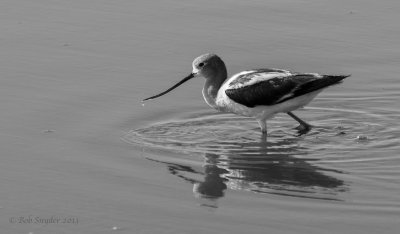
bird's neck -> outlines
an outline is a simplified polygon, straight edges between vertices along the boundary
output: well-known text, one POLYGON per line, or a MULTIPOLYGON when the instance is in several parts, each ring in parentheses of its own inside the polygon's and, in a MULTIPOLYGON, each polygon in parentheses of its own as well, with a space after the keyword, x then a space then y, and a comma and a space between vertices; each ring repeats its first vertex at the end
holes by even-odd
POLYGON ((202 91, 204 99, 208 105, 216 109, 220 109, 216 102, 219 90, 222 85, 227 78, 227 73, 226 68, 219 70, 215 75, 215 76, 208 78, 206 78, 206 81, 202 91))

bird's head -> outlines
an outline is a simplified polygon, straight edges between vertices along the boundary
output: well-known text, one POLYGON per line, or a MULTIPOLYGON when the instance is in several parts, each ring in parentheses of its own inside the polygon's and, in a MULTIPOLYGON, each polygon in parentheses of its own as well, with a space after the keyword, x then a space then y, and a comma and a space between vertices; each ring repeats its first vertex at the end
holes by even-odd
POLYGON ((189 75, 173 86, 165 91, 161 93, 145 99, 143 101, 154 99, 158 97, 162 96, 176 88, 187 81, 193 78, 198 77, 203 77, 207 79, 216 79, 218 78, 222 80, 226 79, 226 68, 224 63, 219 56, 211 53, 207 53, 202 55, 193 60, 192 67, 193 67, 192 71, 189 75))

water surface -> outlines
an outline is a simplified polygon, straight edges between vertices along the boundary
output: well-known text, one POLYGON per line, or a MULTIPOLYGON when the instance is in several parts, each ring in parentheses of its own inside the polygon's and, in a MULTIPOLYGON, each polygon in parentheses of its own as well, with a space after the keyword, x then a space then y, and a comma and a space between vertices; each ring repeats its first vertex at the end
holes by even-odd
POLYGON ((219 1, 185 2, 173 0, 160 2, 119 0, 17 1, 0 2, 1 51, 0 88, 0 175, 2 186, 0 193, 0 223, 2 231, 10 233, 286 233, 397 233, 399 228, 400 202, 399 95, 399 5, 397 1, 311 1, 297 0, 271 1, 219 1), (223 58, 231 75, 245 69, 272 67, 301 72, 352 74, 343 84, 323 91, 307 108, 295 112, 315 127, 307 135, 297 136, 296 123, 289 117, 281 113, 268 122, 269 135, 265 138, 260 134, 257 123, 252 119, 214 112, 204 103, 200 92, 204 79, 196 79, 160 99, 141 105, 142 99, 163 90, 190 73, 193 58, 207 52, 215 52, 223 58), (11 217, 44 217, 76 218, 79 223, 12 223, 11 217))

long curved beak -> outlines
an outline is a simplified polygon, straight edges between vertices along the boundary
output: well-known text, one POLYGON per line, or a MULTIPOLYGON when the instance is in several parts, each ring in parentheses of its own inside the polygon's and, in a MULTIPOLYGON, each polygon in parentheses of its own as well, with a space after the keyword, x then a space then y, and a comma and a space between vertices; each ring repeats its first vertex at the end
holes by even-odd
POLYGON ((196 76, 192 73, 186 77, 176 84, 170 88, 163 92, 158 94, 145 99, 142 100, 144 101, 154 99, 164 95, 176 88, 187 81, 196 76))

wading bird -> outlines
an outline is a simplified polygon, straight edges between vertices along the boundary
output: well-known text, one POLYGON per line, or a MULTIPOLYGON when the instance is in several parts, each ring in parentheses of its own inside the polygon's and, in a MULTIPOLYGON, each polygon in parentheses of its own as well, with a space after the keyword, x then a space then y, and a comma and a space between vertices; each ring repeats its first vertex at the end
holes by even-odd
POLYGON ((300 124, 297 128, 301 134, 308 132, 311 126, 291 112, 306 105, 312 100, 325 88, 339 83, 350 75, 322 75, 314 73, 294 73, 286 70, 278 69, 256 69, 244 71, 234 75, 228 79, 226 66, 220 57, 214 54, 205 54, 196 58, 192 64, 193 70, 188 76, 167 90, 157 95, 144 99, 144 101, 159 97, 169 92, 189 80, 196 77, 205 77, 205 84, 202 91, 203 96, 207 104, 219 111, 224 112, 231 112, 243 116, 254 117, 259 123, 262 133, 267 133, 267 129, 266 120, 281 112, 286 113, 294 119, 300 124))

